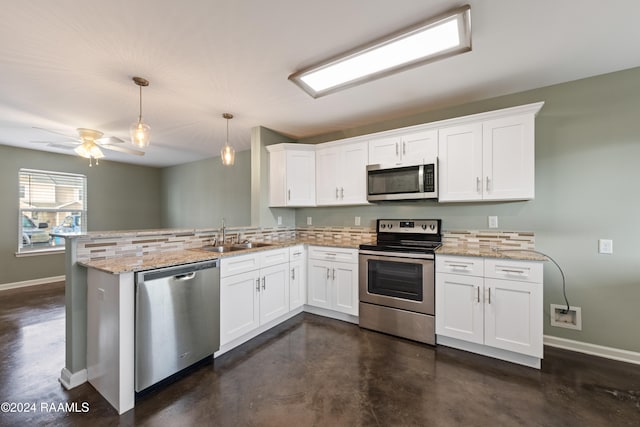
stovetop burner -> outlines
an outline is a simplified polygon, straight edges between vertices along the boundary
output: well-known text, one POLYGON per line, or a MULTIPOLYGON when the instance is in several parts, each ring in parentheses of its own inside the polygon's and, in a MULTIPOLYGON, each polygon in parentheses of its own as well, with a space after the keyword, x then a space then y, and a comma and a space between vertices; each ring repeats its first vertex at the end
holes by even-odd
POLYGON ((437 219, 419 220, 387 220, 379 219, 377 222, 377 244, 364 244, 360 245, 360 250, 393 252, 416 253, 423 253, 432 254, 441 244, 441 220, 437 219))

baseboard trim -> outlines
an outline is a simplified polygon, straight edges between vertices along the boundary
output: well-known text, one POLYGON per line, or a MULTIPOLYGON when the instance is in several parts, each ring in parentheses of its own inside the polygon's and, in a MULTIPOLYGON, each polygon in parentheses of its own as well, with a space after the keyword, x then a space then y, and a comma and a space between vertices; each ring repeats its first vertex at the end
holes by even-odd
POLYGON ((50 277, 17 282, 2 284, 0 284, 0 291, 13 289, 46 284, 64 281, 66 278, 64 274, 60 276, 56 276, 50 277))
POLYGON ((317 307, 308 305, 304 305, 304 312, 306 312, 317 315, 334 319, 355 324, 357 325, 359 322, 358 316, 348 314, 327 309, 317 307))
POLYGON ((66 367, 61 370, 59 381, 67 390, 69 390, 76 387, 88 381, 87 369, 83 369, 77 372, 71 373, 66 367))
POLYGON ((619 361, 640 365, 640 353, 631 351, 582 342, 568 339, 545 335, 544 338, 544 345, 577 352, 609 359, 619 361))

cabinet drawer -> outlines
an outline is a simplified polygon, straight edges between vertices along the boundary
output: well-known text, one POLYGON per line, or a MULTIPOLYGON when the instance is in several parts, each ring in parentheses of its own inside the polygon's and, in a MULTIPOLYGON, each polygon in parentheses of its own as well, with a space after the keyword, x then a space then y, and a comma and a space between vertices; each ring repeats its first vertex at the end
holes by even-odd
POLYGON ((305 256, 305 250, 303 245, 298 245, 289 248, 289 261, 293 262, 294 261, 300 260, 304 260, 305 256))
POLYGON ((260 266, 258 254, 248 254, 244 255, 223 257, 220 263, 220 276, 224 277, 259 269, 260 266))
POLYGON ((261 268, 270 266, 289 262, 289 248, 278 249, 268 250, 262 251, 256 254, 259 258, 259 264, 261 268))
POLYGON ((309 246, 309 258, 311 259, 335 261, 354 263, 358 262, 358 249, 352 249, 332 247, 309 246))
POLYGON ((543 265, 541 262, 516 260, 494 259, 485 259, 485 277, 490 278, 504 279, 537 283, 543 283, 543 265))
POLYGON ((449 273, 476 276, 484 276, 484 265, 483 258, 479 257, 451 256, 443 255, 436 255, 436 272, 449 273))

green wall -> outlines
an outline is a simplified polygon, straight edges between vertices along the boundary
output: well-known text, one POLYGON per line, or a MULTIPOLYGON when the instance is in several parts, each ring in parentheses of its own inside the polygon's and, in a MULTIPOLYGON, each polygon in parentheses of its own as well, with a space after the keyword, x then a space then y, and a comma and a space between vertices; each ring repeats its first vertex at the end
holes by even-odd
POLYGON ((222 165, 219 157, 212 158, 162 169, 162 196, 161 200, 162 212, 162 226, 168 228, 194 227, 198 228, 217 227, 221 225, 221 219, 225 218, 226 226, 244 226, 250 224, 251 218, 251 202, 250 198, 251 186, 251 151, 237 152, 234 166, 230 167, 222 165))
POLYGON ((87 160, 76 156, 51 153, 0 145, 0 186, 1 190, 0 221, 3 225, 0 229, 0 284, 11 283, 56 276, 65 275, 64 253, 16 257, 18 229, 18 170, 23 168, 83 174, 87 176, 88 231, 94 231, 157 228, 161 226, 160 203, 160 169, 106 161, 100 161, 100 165, 89 168, 87 160))
POLYGON ((550 262, 545 265, 545 334, 589 343, 640 352, 640 335, 637 331, 640 296, 640 225, 640 83, 640 68, 614 73, 463 105, 458 107, 375 124, 371 126, 300 140, 301 143, 315 143, 540 101, 546 101, 536 120, 536 199, 527 202, 440 204, 432 201, 397 203, 341 208, 307 208, 296 211, 296 225, 306 225, 306 216, 312 216, 314 225, 354 225, 354 216, 361 216, 363 225, 373 225, 375 219, 384 217, 443 218, 443 229, 487 229, 487 215, 498 215, 500 230, 535 231, 537 248, 558 260, 566 275, 568 297, 571 305, 582 307, 583 330, 579 331, 551 327, 549 320, 549 303, 563 304, 560 274, 550 262), (599 255, 597 251, 599 238, 614 239, 614 255, 599 255))

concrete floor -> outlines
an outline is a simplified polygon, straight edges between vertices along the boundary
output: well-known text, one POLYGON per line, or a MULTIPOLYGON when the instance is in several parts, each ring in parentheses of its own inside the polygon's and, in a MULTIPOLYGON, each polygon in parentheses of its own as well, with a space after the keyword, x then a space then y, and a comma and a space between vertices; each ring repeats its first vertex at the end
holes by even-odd
POLYGON ((539 371, 443 347, 436 348, 361 329, 355 325, 307 314, 299 315, 212 362, 206 361, 179 378, 138 398, 135 409, 120 417, 88 383, 67 392, 57 381, 64 359, 64 289, 62 284, 0 292, 0 402, 10 402, 14 410, 22 408, 23 413, 0 412, 0 426, 50 425, 107 426, 121 425, 178 426, 200 425, 239 426, 608 426, 640 426, 640 366, 616 362, 546 347, 543 369, 539 371), (64 404, 75 404, 76 412, 64 412, 64 404))

